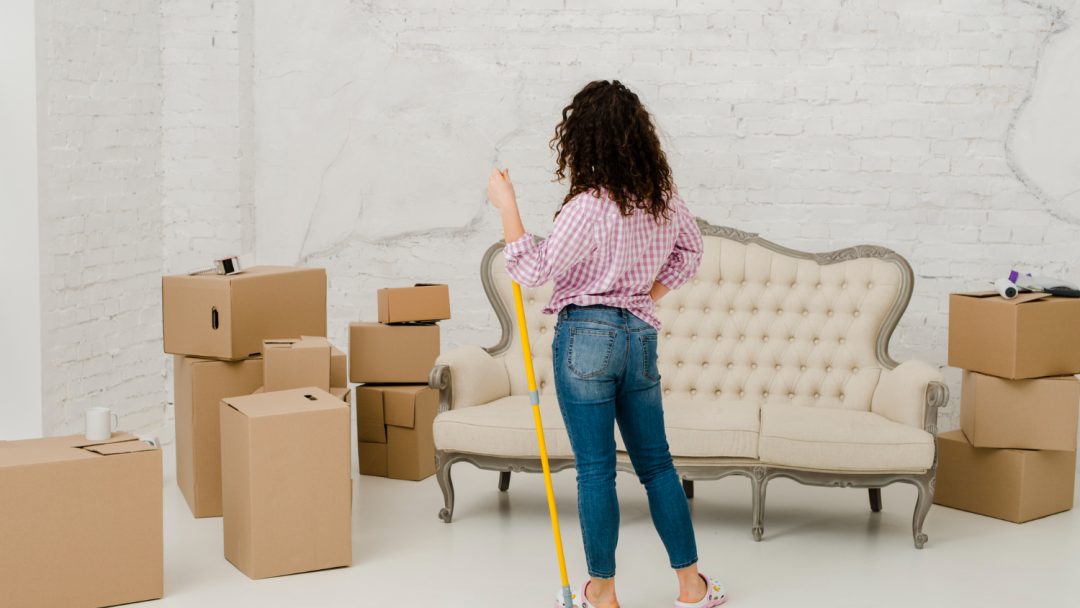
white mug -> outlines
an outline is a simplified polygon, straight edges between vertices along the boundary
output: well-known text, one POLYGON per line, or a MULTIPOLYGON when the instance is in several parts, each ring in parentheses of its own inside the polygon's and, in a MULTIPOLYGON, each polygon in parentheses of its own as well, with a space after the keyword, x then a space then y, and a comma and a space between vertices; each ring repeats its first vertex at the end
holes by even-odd
POLYGON ((118 427, 118 415, 106 407, 91 407, 86 410, 85 433, 85 439, 92 441, 104 441, 110 439, 113 431, 118 427))

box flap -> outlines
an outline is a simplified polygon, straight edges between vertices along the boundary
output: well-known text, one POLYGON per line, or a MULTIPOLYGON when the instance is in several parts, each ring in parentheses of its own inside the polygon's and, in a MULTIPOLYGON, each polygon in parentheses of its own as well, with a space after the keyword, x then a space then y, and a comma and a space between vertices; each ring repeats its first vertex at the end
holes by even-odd
POLYGON ((299 339, 293 338, 284 338, 280 339, 263 339, 263 345, 268 348, 290 348, 299 341, 299 339))
POLYGON ((305 388, 266 392, 244 396, 225 398, 222 402, 241 413, 252 418, 344 408, 348 408, 347 404, 337 397, 316 387, 305 387, 305 388))
POLYGON ((957 296, 979 298, 994 298, 1002 303, 1011 304, 1016 305, 1045 298, 1052 297, 1051 294, 1040 292, 1025 292, 1019 293, 1014 299, 1005 299, 994 289, 989 291, 983 291, 952 294, 957 296))
POLYGON ((272 348, 332 348, 332 346, 325 337, 309 336, 301 336, 298 338, 283 338, 263 339, 264 346, 272 348))
POLYGON ((415 423, 415 413, 416 391, 411 389, 416 387, 401 387, 407 390, 399 390, 399 387, 387 387, 384 396, 385 420, 386 425, 407 428, 413 428, 415 423))
POLYGON ((74 435, 10 441, 0 441, 0 467, 9 467, 58 462, 96 457, 82 448, 89 446, 106 445, 137 440, 134 436, 126 433, 116 433, 107 441, 90 441, 81 435, 74 435))
POLYGON ((158 449, 144 441, 138 439, 114 443, 98 444, 85 447, 82 449, 102 455, 109 455, 124 454, 148 451, 152 451, 158 449))
POLYGON ((91 446, 122 442, 135 440, 137 438, 129 433, 121 432, 115 432, 108 440, 89 440, 80 435, 76 435, 65 438, 72 440, 71 446, 76 447, 83 448, 91 446))

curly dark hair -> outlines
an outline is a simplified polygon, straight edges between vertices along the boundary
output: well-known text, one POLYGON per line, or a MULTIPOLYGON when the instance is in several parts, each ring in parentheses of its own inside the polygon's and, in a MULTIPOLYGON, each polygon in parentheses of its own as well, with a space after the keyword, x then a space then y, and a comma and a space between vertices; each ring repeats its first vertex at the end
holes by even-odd
POLYGON ((555 174, 561 183, 569 173, 570 187, 562 205, 582 192, 606 190, 624 215, 629 215, 639 208, 652 215, 657 222, 667 219, 668 202, 674 190, 671 170, 648 112, 635 93, 618 81, 599 80, 588 83, 562 111, 562 120, 556 127, 549 147, 558 154, 555 174))

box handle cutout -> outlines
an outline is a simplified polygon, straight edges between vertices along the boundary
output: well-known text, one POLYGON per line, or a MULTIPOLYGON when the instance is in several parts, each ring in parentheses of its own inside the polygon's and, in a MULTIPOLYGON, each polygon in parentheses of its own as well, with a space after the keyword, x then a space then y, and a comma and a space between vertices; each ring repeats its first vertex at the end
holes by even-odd
POLYGON ((310 394, 305 394, 304 397, 312 401, 317 401, 317 398, 310 394))
POLYGON ((213 330, 217 330, 219 327, 219 315, 216 307, 212 307, 211 316, 211 325, 213 330))

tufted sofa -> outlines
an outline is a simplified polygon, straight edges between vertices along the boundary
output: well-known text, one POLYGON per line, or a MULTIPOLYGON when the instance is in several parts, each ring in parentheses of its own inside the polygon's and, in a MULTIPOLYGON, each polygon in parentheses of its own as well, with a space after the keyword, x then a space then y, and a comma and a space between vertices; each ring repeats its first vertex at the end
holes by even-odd
MULTIPOLYGON (((695 278, 657 303, 657 313, 663 324, 658 348, 668 441, 688 497, 693 497, 693 481, 743 474, 752 483, 754 539, 763 538, 765 492, 769 480, 783 476, 810 485, 868 488, 871 510, 880 511, 880 487, 896 482, 912 483, 919 491, 912 524, 915 546, 921 549, 927 538, 921 527, 931 505, 935 477, 937 408, 946 404, 949 395, 938 370, 916 360, 897 364, 888 354, 889 339, 912 294, 913 273, 901 255, 877 246, 859 246, 821 254, 797 252, 751 234, 698 221, 706 242, 701 266, 695 278)), ((450 523, 455 502, 450 466, 461 461, 500 472, 499 489, 507 491, 510 472, 538 472, 540 465, 511 294, 500 242, 489 249, 481 262, 481 280, 501 325, 501 340, 492 347, 463 346, 442 354, 431 373, 430 385, 440 391, 440 412, 434 423, 437 475, 446 502, 439 517, 450 523)), ((524 292, 552 471, 573 467, 573 455, 554 394, 551 342, 555 317, 539 313, 550 295, 550 285, 524 292)), ((617 435, 619 469, 633 471, 617 435)))

